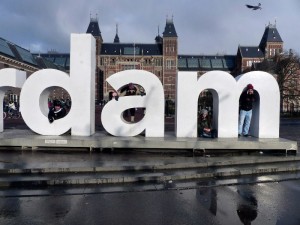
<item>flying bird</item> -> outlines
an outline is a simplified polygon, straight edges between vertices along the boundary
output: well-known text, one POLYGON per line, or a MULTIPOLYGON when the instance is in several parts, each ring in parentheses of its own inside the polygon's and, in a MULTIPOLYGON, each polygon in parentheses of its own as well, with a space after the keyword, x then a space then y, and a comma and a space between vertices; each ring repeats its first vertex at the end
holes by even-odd
POLYGON ((251 9, 254 10, 263 9, 261 7, 261 3, 260 3, 256 6, 246 4, 246 7, 251 9))

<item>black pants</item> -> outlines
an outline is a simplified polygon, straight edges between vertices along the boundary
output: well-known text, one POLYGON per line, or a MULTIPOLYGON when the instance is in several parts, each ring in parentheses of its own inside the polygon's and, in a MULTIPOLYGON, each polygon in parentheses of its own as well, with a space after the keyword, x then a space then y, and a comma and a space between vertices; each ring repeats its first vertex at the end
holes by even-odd
POLYGON ((136 112, 135 108, 130 108, 129 110, 130 116, 135 116, 135 110, 136 112))
POLYGON ((200 137, 211 138, 216 138, 217 136, 217 130, 215 129, 211 129, 211 130, 210 132, 206 132, 202 129, 200 130, 199 131, 199 135, 200 137))

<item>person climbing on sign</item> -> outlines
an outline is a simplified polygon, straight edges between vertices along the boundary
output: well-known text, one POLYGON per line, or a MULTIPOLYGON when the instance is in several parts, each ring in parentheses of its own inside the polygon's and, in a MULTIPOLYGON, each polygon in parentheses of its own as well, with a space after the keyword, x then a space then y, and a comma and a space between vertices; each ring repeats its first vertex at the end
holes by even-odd
POLYGON ((65 108, 61 106, 61 104, 59 100, 54 100, 53 103, 53 107, 49 110, 48 117, 49 123, 53 123, 55 119, 56 120, 60 119, 64 117, 65 117, 66 113, 66 112, 65 108))

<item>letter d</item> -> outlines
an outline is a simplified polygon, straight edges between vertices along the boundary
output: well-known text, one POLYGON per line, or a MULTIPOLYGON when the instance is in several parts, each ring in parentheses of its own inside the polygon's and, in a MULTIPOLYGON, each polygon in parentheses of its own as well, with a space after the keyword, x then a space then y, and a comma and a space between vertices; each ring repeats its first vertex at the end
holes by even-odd
POLYGON ((50 69, 46 69, 35 72, 26 81, 22 88, 20 98, 20 105, 23 119, 29 128, 42 135, 60 135, 71 129, 71 135, 89 136, 95 132, 95 55, 95 40, 91 34, 71 34, 70 76, 66 73, 58 70, 50 69), (72 106, 70 111, 67 116, 61 119, 55 120, 51 125, 48 120, 48 106, 47 106, 50 87, 57 86, 65 89, 70 94, 72 101, 72 106))

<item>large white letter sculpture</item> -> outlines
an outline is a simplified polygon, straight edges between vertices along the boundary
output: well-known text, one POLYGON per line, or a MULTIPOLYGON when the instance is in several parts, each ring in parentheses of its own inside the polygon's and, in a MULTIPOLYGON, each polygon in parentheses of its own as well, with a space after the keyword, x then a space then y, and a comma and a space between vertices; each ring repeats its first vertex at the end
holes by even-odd
POLYGON ((251 124, 250 129, 251 135, 261 138, 279 138, 280 114, 280 93, 278 84, 275 78, 270 74, 265 72, 259 71, 254 71, 241 75, 236 78, 238 86, 238 91, 239 95, 249 83, 253 84, 254 88, 259 94, 259 100, 254 106, 251 124))
MULTIPOLYGON (((5 69, 1 69, 0 72, 0 85, 1 83, 0 92, 0 99, 2 103, 4 98, 5 93, 10 87, 21 88, 23 85, 26 79, 26 72, 11 68, 7 68, 5 69)), ((3 132, 3 107, 1 106, 0 112, 1 116, 0 121, 0 132, 3 132)))
POLYGON ((197 72, 179 72, 177 79, 176 130, 177 137, 197 137, 197 107, 199 94, 206 89, 212 92, 213 96, 213 119, 214 127, 218 129, 218 137, 224 138, 233 137, 237 137, 238 127, 238 117, 239 97, 247 84, 252 83, 259 94, 260 100, 255 104, 253 112, 253 117, 250 131, 252 135, 262 138, 279 138, 279 112, 280 108, 279 103, 279 90, 278 85, 274 77, 270 74, 258 71, 254 72, 250 72, 240 76, 236 80, 228 73, 220 71, 212 71, 203 75, 197 80, 197 72))
POLYGON ((23 119, 28 126, 37 133, 44 135, 59 135, 64 133, 71 128, 72 135, 89 136, 95 132, 95 56, 95 40, 91 34, 71 34, 70 76, 63 72, 57 70, 49 69, 41 70, 36 72, 29 77, 22 88, 20 98, 20 105, 23 119), (48 113, 47 100, 49 95, 49 91, 51 86, 56 86, 64 88, 70 95, 72 100, 72 106, 68 115, 61 119, 57 120, 50 124, 47 117, 48 113))
POLYGON ((207 89, 211 91, 213 95, 213 102, 214 116, 213 120, 214 124, 218 129, 218 137, 237 137, 237 128, 238 124, 237 120, 238 116, 238 99, 235 79, 228 73, 220 71, 213 71, 205 73, 197 80, 197 72, 179 72, 177 79, 177 95, 176 114, 177 112, 176 131, 177 137, 197 137, 197 127, 198 97, 201 92, 207 89))
POLYGON ((120 89, 123 86, 131 82, 139 85, 143 87, 146 93, 146 96, 128 96, 120 97, 118 101, 112 100, 106 104, 102 111, 101 118, 103 126, 107 132, 115 136, 134 136, 139 134, 145 130, 146 137, 164 137, 164 91, 161 83, 157 76, 149 72, 142 70, 125 70, 112 75, 106 81, 116 90, 120 89), (128 123, 123 119, 122 115, 125 110, 131 108, 147 108, 143 119, 136 123, 128 123))

